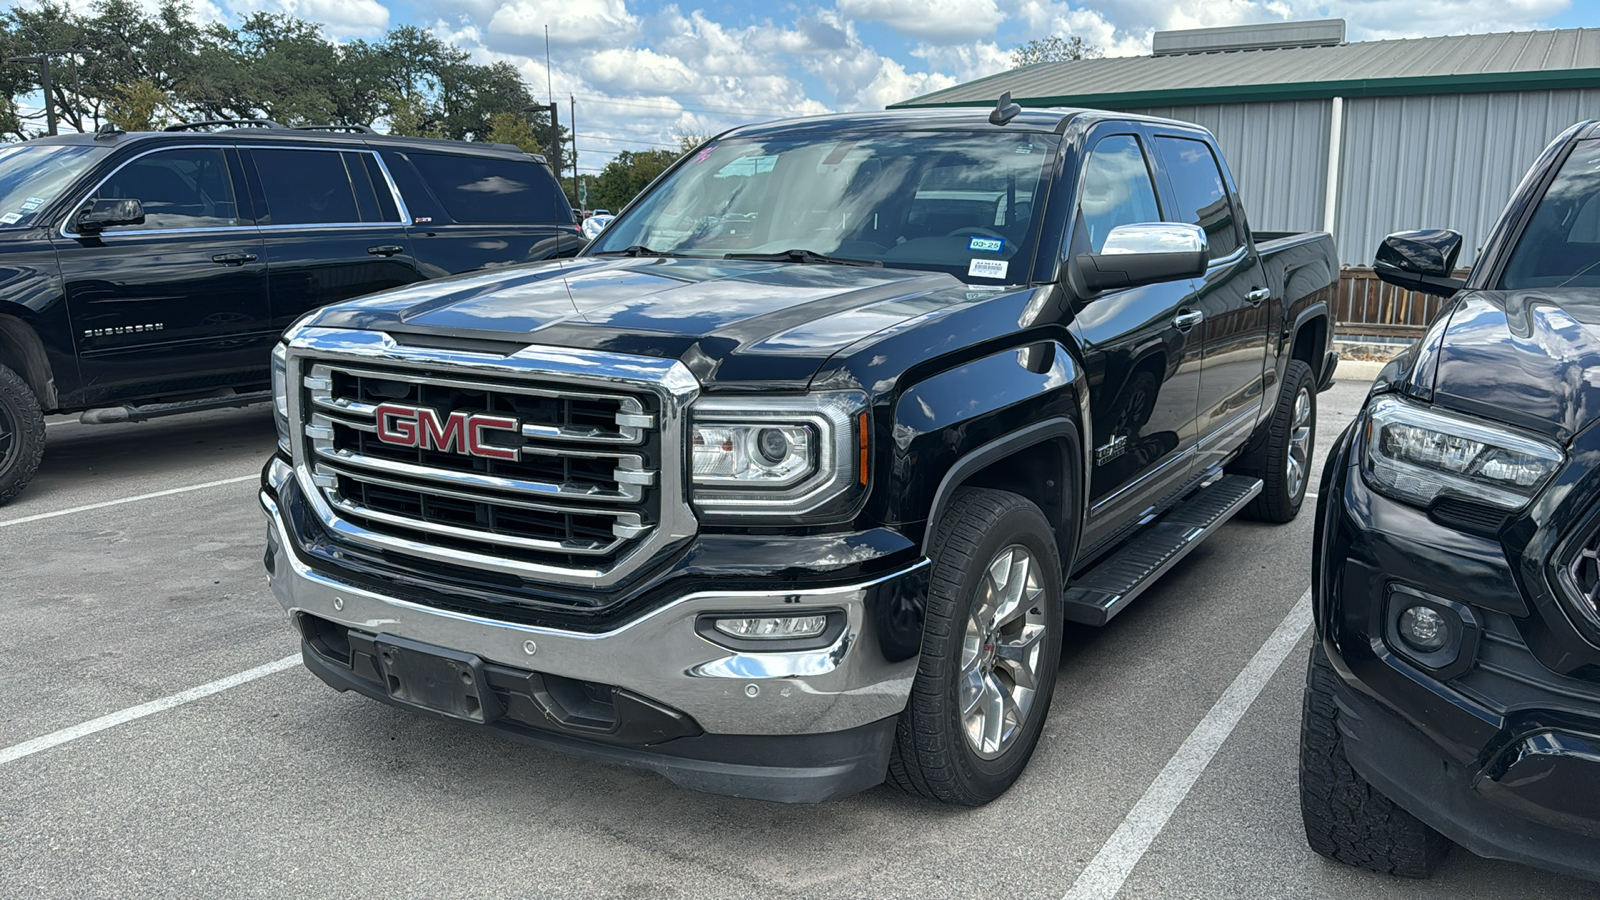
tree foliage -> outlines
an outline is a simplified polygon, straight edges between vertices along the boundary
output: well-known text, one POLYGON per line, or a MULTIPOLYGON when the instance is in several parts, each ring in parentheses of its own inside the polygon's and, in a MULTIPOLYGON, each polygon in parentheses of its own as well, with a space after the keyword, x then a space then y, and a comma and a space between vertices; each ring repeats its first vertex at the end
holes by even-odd
MULTIPOLYGON (((546 113, 527 110, 534 100, 515 68, 507 63, 477 64, 465 52, 425 29, 400 25, 376 40, 333 43, 312 23, 286 15, 255 12, 233 27, 220 23, 197 25, 187 0, 161 0, 152 10, 138 0, 99 0, 78 9, 56 0, 42 0, 36 5, 17 5, 0 15, 0 59, 66 49, 71 53, 53 56, 51 102, 64 128, 88 132, 108 120, 129 131, 189 120, 267 118, 285 124, 373 124, 397 133, 467 140, 498 140, 532 149, 544 143, 550 129, 546 113)), ((0 62, 0 84, 9 100, 0 111, 0 133, 19 140, 45 131, 44 110, 21 105, 36 103, 39 90, 38 65, 0 62)))
POLYGON ((629 202, 652 181, 676 161, 681 154, 668 148, 643 151, 623 151, 606 165, 593 183, 589 193, 589 207, 608 209, 615 213, 629 202))
POLYGON ((1011 65, 1015 68, 1046 62, 1058 62, 1102 57, 1102 51, 1099 47, 1087 43, 1079 36, 1052 35, 1048 37, 1030 40, 1012 50, 1011 65))

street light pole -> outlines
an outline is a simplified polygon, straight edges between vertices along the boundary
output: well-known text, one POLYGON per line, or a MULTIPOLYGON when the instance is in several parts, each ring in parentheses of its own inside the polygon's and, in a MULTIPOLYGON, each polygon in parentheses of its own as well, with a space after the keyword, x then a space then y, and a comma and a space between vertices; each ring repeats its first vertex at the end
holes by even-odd
POLYGON ((11 57, 5 60, 9 63, 20 63, 40 66, 40 83, 43 95, 47 126, 47 133, 52 136, 58 133, 54 104, 51 96, 52 88, 50 69, 50 53, 45 54, 11 57))

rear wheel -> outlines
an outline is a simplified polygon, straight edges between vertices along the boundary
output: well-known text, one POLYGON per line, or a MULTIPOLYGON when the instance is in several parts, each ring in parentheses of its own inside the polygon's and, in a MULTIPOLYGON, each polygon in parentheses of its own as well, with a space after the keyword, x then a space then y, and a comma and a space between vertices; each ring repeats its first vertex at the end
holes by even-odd
POLYGON ((11 369, 0 365, 0 505, 4 505, 18 494, 33 477, 42 459, 45 437, 45 422, 41 407, 27 383, 11 369))
POLYGON ((996 490, 966 489, 958 492, 937 527, 921 657, 910 700, 898 723, 888 779, 903 789, 942 802, 976 807, 997 798, 1017 780, 1037 744, 1053 691, 1061 644, 1061 565, 1053 531, 1038 507, 1018 495, 996 490))
POLYGON ((1269 417, 1260 424, 1244 455, 1232 468, 1239 473, 1261 478, 1263 490, 1243 512, 1249 518, 1268 522, 1285 523, 1296 517, 1304 501, 1310 475, 1311 457, 1315 444, 1316 409, 1316 382, 1310 366, 1300 360, 1291 360, 1288 364, 1277 402, 1269 417))
POLYGON ((1338 724, 1339 714, 1334 692, 1337 676, 1321 646, 1313 646, 1303 704, 1300 755, 1300 795, 1305 833, 1312 849, 1331 860, 1380 872, 1414 878, 1427 878, 1446 855, 1451 845, 1448 839, 1401 808, 1369 784, 1353 768, 1346 757, 1338 724))

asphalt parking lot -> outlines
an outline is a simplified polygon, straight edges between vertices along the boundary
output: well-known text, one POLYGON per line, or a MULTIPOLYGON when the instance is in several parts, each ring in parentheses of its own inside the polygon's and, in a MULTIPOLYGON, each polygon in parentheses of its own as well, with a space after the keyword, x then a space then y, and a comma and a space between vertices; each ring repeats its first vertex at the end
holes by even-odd
MULTIPOLYGON (((274 440, 269 409, 261 407, 112 427, 52 421, 45 464, 34 484, 0 516, 0 830, 0 896, 974 897, 1593 898, 1597 886, 1454 851, 1432 882, 1401 881, 1327 863, 1304 846, 1297 803, 1296 749, 1305 659, 1311 515, 1285 526, 1231 523, 1105 629, 1069 631, 1050 722, 1029 770, 1011 792, 983 810, 944 809, 883 787, 818 807, 793 807, 687 793, 652 775, 559 756, 335 693, 293 662, 298 645, 260 569, 264 532, 253 480, 274 440)), ((1318 462, 1359 405, 1366 381, 1347 377, 1321 396, 1318 462)))

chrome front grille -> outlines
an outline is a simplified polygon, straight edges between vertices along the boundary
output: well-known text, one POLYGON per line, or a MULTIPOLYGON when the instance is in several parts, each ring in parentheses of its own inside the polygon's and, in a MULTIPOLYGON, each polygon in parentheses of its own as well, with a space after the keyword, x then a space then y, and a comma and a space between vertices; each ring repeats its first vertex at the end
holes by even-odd
POLYGON ((323 525, 334 539, 376 550, 403 567, 405 559, 520 576, 529 581, 604 587, 642 565, 662 546, 693 534, 694 524, 682 492, 682 411, 695 391, 694 381, 678 362, 532 347, 512 356, 405 347, 378 333, 311 329, 291 341, 290 364, 300 383, 290 414, 303 425, 295 463, 323 525))

